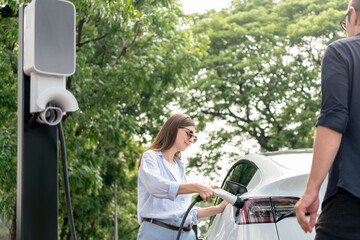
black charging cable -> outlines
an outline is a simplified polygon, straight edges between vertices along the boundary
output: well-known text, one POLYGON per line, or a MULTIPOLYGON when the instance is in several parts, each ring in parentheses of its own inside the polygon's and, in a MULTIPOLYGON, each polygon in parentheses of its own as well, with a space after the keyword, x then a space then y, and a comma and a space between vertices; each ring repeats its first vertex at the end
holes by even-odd
POLYGON ((40 114, 41 113, 34 113, 30 119, 28 123, 28 125, 30 125, 31 126, 36 120, 40 114))
POLYGON ((70 194, 70 190, 69 183, 67 167, 66 152, 64 136, 63 130, 61 122, 56 126, 58 127, 59 137, 61 145, 61 156, 62 158, 63 172, 65 189, 66 201, 68 216, 69 217, 70 229, 73 240, 77 240, 75 229, 75 227, 72 210, 70 194))
POLYGON ((191 204, 184 215, 184 216, 180 225, 177 236, 176 240, 179 240, 180 238, 183 226, 187 217, 187 216, 192 208, 196 203, 201 201, 203 200, 201 196, 199 194, 196 198, 191 204))

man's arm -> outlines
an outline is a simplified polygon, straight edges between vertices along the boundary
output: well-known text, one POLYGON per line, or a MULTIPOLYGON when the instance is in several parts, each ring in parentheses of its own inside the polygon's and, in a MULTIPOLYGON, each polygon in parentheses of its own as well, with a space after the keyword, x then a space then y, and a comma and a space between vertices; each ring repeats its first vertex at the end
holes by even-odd
POLYGON ((337 153, 338 152, 342 136, 342 134, 329 128, 321 126, 318 126, 316 132, 314 146, 313 160, 311 169, 306 189, 302 197, 298 202, 295 207, 296 216, 299 223, 302 228, 305 232, 311 232, 314 226, 316 221, 317 213, 319 206, 319 192, 321 185, 329 171, 329 170, 332 165, 337 153), (305 215, 306 211, 310 213, 310 220, 308 221, 305 215))

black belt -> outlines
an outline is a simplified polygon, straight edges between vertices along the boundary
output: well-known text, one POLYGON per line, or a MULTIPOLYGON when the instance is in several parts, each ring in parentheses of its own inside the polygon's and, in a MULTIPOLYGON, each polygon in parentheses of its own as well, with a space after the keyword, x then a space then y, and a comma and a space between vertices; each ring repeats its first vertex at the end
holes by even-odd
MULTIPOLYGON (((152 223, 160 226, 166 228, 177 231, 179 230, 179 227, 164 223, 160 221, 150 218, 144 218, 143 221, 152 223)), ((191 230, 192 228, 190 227, 183 227, 182 230, 186 232, 192 231, 191 230)))

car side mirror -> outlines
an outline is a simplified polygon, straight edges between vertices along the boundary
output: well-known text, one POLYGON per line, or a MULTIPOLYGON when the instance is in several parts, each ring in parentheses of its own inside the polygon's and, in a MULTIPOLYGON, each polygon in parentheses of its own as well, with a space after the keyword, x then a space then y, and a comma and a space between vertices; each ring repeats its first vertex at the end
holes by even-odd
POLYGON ((234 195, 238 196, 243 194, 247 192, 247 188, 243 185, 239 183, 231 181, 226 181, 227 186, 231 189, 234 194, 234 195))

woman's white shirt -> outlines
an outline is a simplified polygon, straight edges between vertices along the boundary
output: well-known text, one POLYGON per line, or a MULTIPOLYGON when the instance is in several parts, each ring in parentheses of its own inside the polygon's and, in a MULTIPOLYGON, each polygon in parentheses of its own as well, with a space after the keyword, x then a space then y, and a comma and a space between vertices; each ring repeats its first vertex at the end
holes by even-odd
POLYGON ((170 171, 176 180, 178 182, 182 183, 182 180, 180 174, 180 170, 179 166, 175 160, 175 164, 172 164, 167 161, 163 158, 163 162, 164 161, 166 166, 170 171))
MULTIPOLYGON (((175 157, 174 159, 177 166, 178 176, 174 166, 173 172, 170 167, 166 165, 171 163, 168 163, 160 151, 149 150, 143 153, 138 174, 138 199, 137 210, 138 220, 141 225, 143 218, 150 218, 166 220, 172 220, 180 225, 185 212, 191 203, 191 194, 185 194, 177 195, 177 193, 181 183, 185 183, 187 182, 185 174, 184 163, 175 157)), ((198 208, 193 208, 190 212, 185 222, 185 226, 192 224, 196 225, 198 221, 197 216, 198 208)))

